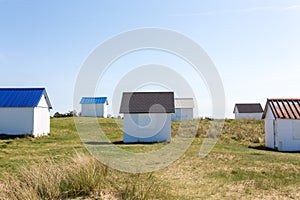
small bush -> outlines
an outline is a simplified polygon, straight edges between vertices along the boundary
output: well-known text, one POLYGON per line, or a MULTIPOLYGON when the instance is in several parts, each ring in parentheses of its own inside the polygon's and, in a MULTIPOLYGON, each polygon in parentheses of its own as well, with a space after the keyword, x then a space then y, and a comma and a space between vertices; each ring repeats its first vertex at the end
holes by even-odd
POLYGON ((231 139, 238 142, 253 143, 264 143, 264 121, 262 120, 258 120, 245 119, 241 120, 226 120, 221 136, 221 138, 226 140, 231 139))
POLYGON ((221 133, 215 130, 220 130, 222 123, 219 123, 219 121, 214 121, 207 119, 203 119, 199 121, 198 131, 197 131, 196 137, 205 137, 214 138, 219 137, 223 140, 228 142, 232 141, 248 143, 264 143, 264 120, 254 120, 250 119, 238 120, 232 120, 226 119, 222 128, 221 133))

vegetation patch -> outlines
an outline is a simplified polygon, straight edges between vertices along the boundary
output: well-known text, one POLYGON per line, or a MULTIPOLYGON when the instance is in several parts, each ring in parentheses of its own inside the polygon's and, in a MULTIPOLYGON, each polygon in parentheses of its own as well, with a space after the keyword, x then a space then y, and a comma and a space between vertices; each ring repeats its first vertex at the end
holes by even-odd
MULTIPOLYGON (((39 138, 25 137, 0 137, 0 199, 138 199, 256 199, 300 199, 300 153, 283 153, 269 150, 264 148, 264 122, 260 120, 225 120, 222 132, 211 135, 206 135, 209 128, 218 126, 220 122, 209 119, 203 119, 184 123, 187 132, 180 132, 181 137, 195 137, 191 145, 179 159, 167 167, 151 173, 141 174, 130 174, 112 169, 105 166, 89 155, 77 133, 73 118, 51 118, 51 135, 39 138), (219 135, 219 140, 210 153, 204 158, 199 158, 199 153, 203 140, 207 137, 215 137, 219 135), (199 126, 195 135, 187 131, 194 129, 195 124, 199 126)), ((122 119, 98 119, 99 125, 113 143, 124 150, 136 153, 142 153, 157 150, 163 147, 169 143, 151 144, 132 144, 128 145, 122 143, 122 119), (115 120, 119 120, 117 124, 115 120)), ((178 133, 180 122, 172 122, 172 136, 175 137, 178 133)), ((84 118, 80 118, 80 124, 89 121, 84 118)))
POLYGON ((78 155, 71 160, 66 160, 57 162, 54 160, 49 158, 40 162, 31 163, 30 167, 22 166, 18 175, 13 175, 6 173, 2 179, 0 191, 0 199, 66 199, 80 197, 84 197, 103 198, 109 194, 110 198, 123 199, 152 199, 163 198, 165 193, 161 184, 152 174, 138 174, 134 175, 122 173, 108 168, 97 161, 90 156, 82 155, 78 155))

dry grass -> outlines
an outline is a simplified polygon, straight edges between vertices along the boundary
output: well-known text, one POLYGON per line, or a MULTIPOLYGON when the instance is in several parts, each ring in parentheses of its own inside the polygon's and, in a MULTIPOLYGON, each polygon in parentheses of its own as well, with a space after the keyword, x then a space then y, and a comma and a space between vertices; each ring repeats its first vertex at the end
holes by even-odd
POLYGON ((139 199, 160 198, 164 192, 156 178, 151 175, 153 174, 135 175, 125 174, 109 169, 91 157, 86 155, 77 155, 76 157, 63 163, 61 162, 56 162, 52 159, 48 159, 41 162, 32 164, 30 167, 26 166, 22 166, 18 175, 5 174, 1 180, 0 195, 0 199, 17 199, 21 200, 28 199, 32 200, 49 199, 70 199, 80 197, 84 199, 96 198, 107 199, 139 199))
POLYGON ((7 183, 4 186, 5 190, 0 192, 2 195, 1 199, 58 199, 70 197, 83 196, 89 195, 93 193, 93 190, 101 187, 102 180, 104 179, 105 169, 102 165, 98 165, 93 159, 83 156, 79 156, 75 159, 67 163, 56 162, 52 159, 48 159, 41 162, 32 163, 30 167, 26 166, 20 167, 19 175, 14 175, 6 174, 2 181, 7 183))
MULTIPOLYGON (((257 143, 264 144, 264 121, 262 120, 246 120, 248 119, 234 120, 227 119, 224 121, 224 125, 222 129, 222 133, 215 133, 224 141, 229 142, 229 143, 233 141, 246 144, 257 143)), ((207 131, 208 131, 210 127, 218 126, 221 123, 218 120, 214 121, 208 119, 204 119, 199 121, 199 125, 196 137, 203 137, 207 136, 207 131)), ((174 127, 174 128, 178 127, 178 123, 174 127)))

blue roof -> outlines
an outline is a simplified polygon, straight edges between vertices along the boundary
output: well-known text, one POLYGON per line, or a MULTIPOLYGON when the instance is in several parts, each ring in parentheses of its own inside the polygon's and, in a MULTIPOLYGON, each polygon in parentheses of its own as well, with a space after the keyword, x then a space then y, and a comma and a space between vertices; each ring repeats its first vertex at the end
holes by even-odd
POLYGON ((80 104, 103 104, 107 101, 107 97, 83 97, 80 102, 80 104))
POLYGON ((50 109, 52 108, 48 97, 45 88, 0 88, 0 107, 37 107, 43 94, 45 94, 46 100, 48 104, 50 109))

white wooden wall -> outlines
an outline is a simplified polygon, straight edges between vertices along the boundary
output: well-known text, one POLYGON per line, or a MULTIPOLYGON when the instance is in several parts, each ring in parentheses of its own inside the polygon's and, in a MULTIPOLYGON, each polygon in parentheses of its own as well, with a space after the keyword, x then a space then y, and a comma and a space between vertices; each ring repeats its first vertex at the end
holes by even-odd
POLYGON ((46 100, 44 95, 43 95, 37 107, 34 108, 34 124, 33 135, 35 136, 39 136, 46 135, 50 133, 50 111, 46 100))
POLYGON ((172 121, 177 121, 192 120, 193 118, 193 108, 177 108, 176 107, 175 112, 171 117, 172 121))
POLYGON ((276 141, 278 148, 279 151, 300 151, 300 120, 282 119, 277 119, 276 122, 275 126, 276 136, 277 136, 276 141))
POLYGON ((275 149, 275 140, 274 136, 275 132, 275 119, 273 115, 273 114, 269 108, 268 107, 267 112, 265 118, 265 143, 266 147, 270 148, 275 149))
POLYGON ((31 108, 22 108, 16 107, 18 108, 5 107, 1 107, 0 110, 0 134, 15 135, 33 134, 32 133, 33 131, 33 127, 34 109, 30 107, 31 108))
POLYGON ((34 124, 33 135, 35 136, 39 136, 46 135, 50 133, 50 114, 48 108, 45 108, 37 107, 35 108, 34 109, 34 124))
POLYGON ((81 116, 90 117, 100 117, 107 118, 108 113, 107 112, 107 105, 105 104, 81 104, 81 116))
POLYGON ((124 114, 124 143, 151 142, 166 142, 171 140, 171 114, 157 114, 152 113, 150 114, 124 114))
POLYGON ((263 113, 239 113, 236 108, 235 115, 235 119, 262 119, 262 117, 263 113))

